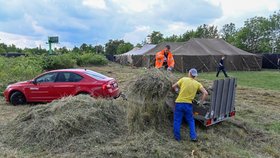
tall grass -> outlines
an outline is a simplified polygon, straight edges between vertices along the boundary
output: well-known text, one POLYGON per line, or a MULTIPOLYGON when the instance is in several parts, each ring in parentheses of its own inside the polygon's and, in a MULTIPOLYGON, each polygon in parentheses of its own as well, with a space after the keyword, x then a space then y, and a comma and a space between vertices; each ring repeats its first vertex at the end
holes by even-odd
MULTIPOLYGON (((228 74, 230 77, 234 77, 238 79, 237 80, 238 85, 243 86, 256 88, 260 88, 270 90, 275 90, 280 91, 280 71, 274 70, 264 70, 260 71, 229 71, 228 74)), ((199 74, 199 78, 210 80, 212 80, 224 78, 224 77, 223 73, 220 73, 218 78, 216 78, 216 72, 212 72, 206 73, 205 72, 199 74)))

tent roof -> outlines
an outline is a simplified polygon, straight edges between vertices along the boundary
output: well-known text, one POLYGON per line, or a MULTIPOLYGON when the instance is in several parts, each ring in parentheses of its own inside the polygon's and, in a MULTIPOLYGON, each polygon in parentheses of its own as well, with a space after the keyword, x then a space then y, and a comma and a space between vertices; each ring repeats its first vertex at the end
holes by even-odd
POLYGON ((171 52, 175 55, 254 55, 254 54, 244 51, 228 43, 221 39, 205 39, 193 38, 186 42, 164 42, 159 44, 154 48, 147 52, 146 55, 154 55, 158 52, 165 48, 166 44, 171 46, 171 52))
POLYGON ((193 38, 188 41, 182 46, 178 49, 174 51, 173 50, 173 54, 180 55, 254 55, 254 54, 247 52, 236 47, 228 43, 221 39, 203 39, 193 38))
POLYGON ((171 47, 171 51, 173 54, 173 51, 177 50, 179 48, 185 43, 187 42, 163 42, 161 43, 160 43, 155 47, 147 52, 147 53, 144 54, 147 55, 154 55, 158 52, 164 49, 166 45, 169 45, 171 47))
POLYGON ((120 56, 132 54, 136 51, 140 49, 139 47, 134 47, 133 49, 125 53, 121 54, 119 54, 120 56))
POLYGON ((126 55, 140 55, 144 54, 155 47, 156 47, 156 45, 150 44, 145 44, 144 46, 140 48, 136 47, 129 51, 123 54, 121 54, 121 56, 126 55))

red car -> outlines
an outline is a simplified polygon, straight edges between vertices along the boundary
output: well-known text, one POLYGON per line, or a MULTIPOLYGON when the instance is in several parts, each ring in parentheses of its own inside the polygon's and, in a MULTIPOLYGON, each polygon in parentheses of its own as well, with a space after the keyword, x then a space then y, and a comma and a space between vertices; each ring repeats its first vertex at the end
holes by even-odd
POLYGON ((91 70, 83 69, 62 69, 58 70, 55 70, 44 73, 29 81, 20 82, 9 85, 4 92, 4 94, 6 101, 12 103, 13 105, 24 104, 28 102, 50 102, 56 99, 63 98, 61 97, 72 95, 72 96, 80 94, 88 94, 93 97, 116 98, 120 96, 120 91, 116 80, 91 70))

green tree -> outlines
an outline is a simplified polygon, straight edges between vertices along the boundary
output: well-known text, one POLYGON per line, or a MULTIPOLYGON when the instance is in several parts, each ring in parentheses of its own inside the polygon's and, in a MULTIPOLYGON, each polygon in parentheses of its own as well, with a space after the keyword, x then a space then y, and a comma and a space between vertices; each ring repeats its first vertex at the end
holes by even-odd
POLYGON ((117 54, 122 54, 127 52, 133 49, 133 44, 132 44, 128 42, 124 43, 119 44, 118 48, 117 49, 117 54))
POLYGON ((186 31, 181 37, 179 41, 184 42, 190 40, 191 38, 195 38, 196 36, 196 32, 192 30, 190 31, 186 31))
POLYGON ((73 53, 80 53, 80 49, 78 47, 74 46, 74 48, 72 50, 73 53))
POLYGON ((21 52, 23 51, 19 48, 18 48, 13 44, 11 45, 9 45, 6 50, 8 52, 21 52))
POLYGON ((217 26, 211 26, 204 24, 200 26, 196 29, 195 36, 197 38, 219 38, 219 36, 217 26))
POLYGON ((105 45, 105 55, 108 56, 112 56, 116 54, 117 54, 117 50, 119 45, 122 44, 124 44, 124 41, 122 40, 109 40, 105 45))
POLYGON ((235 46, 243 50, 248 51, 250 52, 249 48, 248 48, 246 43, 245 42, 247 38, 247 35, 249 31, 249 29, 245 27, 240 28, 238 31, 237 31, 234 43, 234 47, 235 46))
POLYGON ((99 54, 104 54, 105 52, 104 51, 104 47, 101 45, 98 45, 94 46, 94 52, 98 53, 99 54))
POLYGON ((31 55, 37 55, 48 54, 48 50, 36 47, 37 48, 26 48, 22 51, 25 53, 31 55))
POLYGON ((270 47, 269 42, 271 38, 270 35, 271 30, 270 29, 270 23, 268 19, 263 17, 255 17, 245 21, 244 27, 240 29, 240 33, 237 34, 237 45, 240 49, 240 45, 242 45, 242 47, 245 46, 245 50, 246 50, 253 53, 257 53, 268 52, 271 50, 270 47))
POLYGON ((69 53, 69 51, 65 46, 63 47, 58 49, 57 52, 60 54, 64 54, 69 53))
POLYGON ((0 54, 5 54, 6 52, 6 50, 4 48, 0 47, 0 54))
POLYGON ((237 31, 237 30, 234 23, 232 23, 224 25, 221 31, 221 35, 223 39, 229 43, 234 44, 237 31))
POLYGON ((164 41, 171 42, 178 42, 180 40, 180 36, 175 35, 173 34, 174 35, 164 38, 164 41))
POLYGON ((271 37, 269 42, 271 49, 272 52, 279 52, 280 50, 280 11, 279 11, 277 12, 276 12, 272 15, 269 17, 270 23, 270 37, 271 37))
POLYGON ((4 54, 8 51, 6 51, 7 49, 7 45, 4 43, 0 43, 0 54, 4 54))
POLYGON ((88 50, 88 45, 85 43, 83 43, 80 47, 80 52, 82 53, 86 53, 88 50))
POLYGON ((154 31, 149 35, 147 36, 150 36, 151 42, 151 44, 157 44, 163 41, 164 40, 163 35, 163 34, 158 31, 154 31))

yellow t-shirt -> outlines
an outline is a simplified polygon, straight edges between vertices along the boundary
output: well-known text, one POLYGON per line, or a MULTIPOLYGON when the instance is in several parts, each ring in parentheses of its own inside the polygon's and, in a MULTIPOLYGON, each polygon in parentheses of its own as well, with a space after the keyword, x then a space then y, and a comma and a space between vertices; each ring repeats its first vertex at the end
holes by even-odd
POLYGON ((187 77, 183 77, 177 82, 178 86, 179 84, 180 90, 179 94, 175 102, 182 103, 192 103, 192 101, 194 98, 197 92, 202 86, 203 85, 194 79, 187 77))

